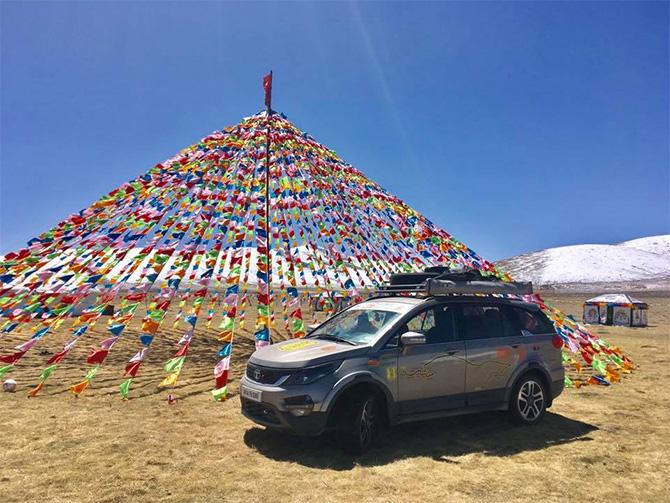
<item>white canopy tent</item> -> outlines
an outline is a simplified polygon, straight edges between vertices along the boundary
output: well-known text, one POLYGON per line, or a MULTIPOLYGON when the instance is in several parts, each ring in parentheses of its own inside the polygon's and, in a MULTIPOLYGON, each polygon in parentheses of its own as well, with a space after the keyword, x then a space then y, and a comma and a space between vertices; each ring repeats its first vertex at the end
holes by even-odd
POLYGON ((621 293, 605 294, 589 299, 584 303, 583 320, 586 323, 640 327, 648 325, 648 304, 627 294, 621 293))

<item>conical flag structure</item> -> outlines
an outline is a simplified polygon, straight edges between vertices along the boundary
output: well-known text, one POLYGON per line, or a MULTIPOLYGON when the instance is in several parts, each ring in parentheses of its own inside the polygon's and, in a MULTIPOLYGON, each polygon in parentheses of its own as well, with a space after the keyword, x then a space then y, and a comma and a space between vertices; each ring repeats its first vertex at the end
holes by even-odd
MULTIPOLYGON (((4 257, 0 263, 0 338, 22 327, 31 329, 32 335, 13 350, 0 353, 0 375, 6 374, 53 332, 67 329, 71 335, 60 351, 47 357, 30 395, 37 395, 51 374, 102 317, 111 314, 107 321, 108 335, 88 355, 84 380, 69 387, 77 396, 87 388, 133 318, 146 306, 137 349, 126 365, 120 391, 126 398, 145 358, 165 325, 182 323, 188 326, 173 357, 166 362, 162 387, 174 386, 187 358, 189 346, 198 328, 218 317, 218 361, 214 370, 214 399, 225 399, 235 330, 245 319, 247 306, 255 305, 254 341, 258 348, 280 338, 305 336, 305 297, 333 311, 342 299, 356 303, 386 281, 391 273, 419 271, 430 265, 466 266, 509 282, 510 277, 384 189, 276 112, 263 111, 230 128, 215 132, 115 190, 27 243, 27 247, 4 257), (174 320, 166 319, 169 308, 178 310, 174 320), (284 330, 275 328, 282 318, 284 330)), ((558 332, 557 344, 564 346, 564 362, 578 373, 576 378, 566 378, 566 385, 609 384, 632 369, 632 364, 621 352, 588 332, 584 327, 536 297, 532 297, 551 318, 558 332)))

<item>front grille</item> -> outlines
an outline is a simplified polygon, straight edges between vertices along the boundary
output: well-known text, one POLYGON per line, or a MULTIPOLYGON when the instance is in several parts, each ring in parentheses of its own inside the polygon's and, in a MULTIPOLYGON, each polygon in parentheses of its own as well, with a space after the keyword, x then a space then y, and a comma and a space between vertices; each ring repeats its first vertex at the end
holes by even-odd
POLYGON ((246 374, 248 378, 255 382, 262 384, 274 384, 282 377, 291 373, 284 369, 276 369, 255 365, 251 363, 247 364, 246 374))
POLYGON ((249 416, 262 422, 277 425, 281 423, 274 408, 266 404, 251 401, 243 398, 243 409, 249 416))

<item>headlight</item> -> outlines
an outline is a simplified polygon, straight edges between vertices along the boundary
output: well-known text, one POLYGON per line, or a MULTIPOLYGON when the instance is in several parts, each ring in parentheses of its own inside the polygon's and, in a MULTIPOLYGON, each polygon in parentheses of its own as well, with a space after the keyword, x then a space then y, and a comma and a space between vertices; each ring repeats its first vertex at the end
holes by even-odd
POLYGON ((341 361, 337 361, 301 370, 291 375, 284 383, 290 385, 303 385, 310 384, 336 371, 341 366, 341 361))

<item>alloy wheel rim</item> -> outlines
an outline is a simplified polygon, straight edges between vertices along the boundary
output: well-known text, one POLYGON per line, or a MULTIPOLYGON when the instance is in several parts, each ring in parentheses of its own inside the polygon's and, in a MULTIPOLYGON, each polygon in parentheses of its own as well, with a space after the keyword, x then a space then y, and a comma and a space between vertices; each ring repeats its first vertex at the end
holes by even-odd
POLYGON ((540 385, 535 381, 529 380, 524 383, 519 390, 517 401, 519 412, 524 419, 528 421, 531 421, 537 418, 541 413, 544 401, 543 391, 540 385))

